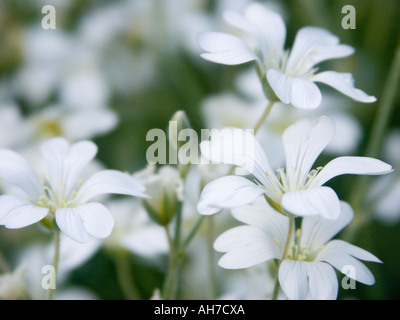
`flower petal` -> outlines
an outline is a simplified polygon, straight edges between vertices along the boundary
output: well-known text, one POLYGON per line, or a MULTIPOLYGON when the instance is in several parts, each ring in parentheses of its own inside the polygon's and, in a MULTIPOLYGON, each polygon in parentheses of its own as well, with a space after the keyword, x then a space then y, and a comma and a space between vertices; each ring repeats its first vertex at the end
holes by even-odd
POLYGON ((199 213, 205 215, 212 215, 225 208, 229 209, 245 205, 252 202, 262 194, 264 193, 264 190, 245 178, 236 176, 226 176, 214 180, 207 184, 204 188, 197 206, 199 213))
POLYGON ((49 139, 41 143, 40 148, 42 154, 46 163, 48 171, 47 179, 52 187, 57 189, 64 177, 64 165, 65 159, 68 155, 69 145, 65 139, 61 137, 57 137, 55 138, 49 139))
POLYGON ((269 183, 266 177, 266 172, 270 177, 275 177, 275 175, 269 164, 264 151, 261 145, 250 131, 231 127, 228 127, 220 129, 212 129, 211 134, 210 141, 205 141, 201 142, 200 147, 202 155, 213 163, 219 163, 235 165, 245 169, 256 177, 262 184, 266 185, 269 183))
POLYGON ((269 84, 276 95, 282 102, 288 104, 290 103, 294 106, 301 109, 314 109, 320 105, 322 98, 320 90, 312 81, 294 76, 290 76, 274 69, 270 69, 267 73, 267 79, 269 84))
POLYGON ((314 66, 316 62, 322 61, 320 56, 324 56, 331 48, 339 43, 339 38, 328 31, 317 27, 303 27, 298 31, 287 63, 286 70, 299 70, 299 66, 303 69, 299 71, 304 73, 314 66))
POLYGON ((354 83, 353 76, 348 73, 340 73, 332 71, 326 71, 315 75, 311 80, 315 82, 320 82, 330 86, 342 93, 357 101, 365 103, 371 103, 377 100, 374 96, 370 96, 363 91, 354 87, 354 83))
POLYGON ((323 168, 311 182, 310 187, 314 187, 323 185, 324 183, 337 176, 346 174, 365 175, 377 175, 386 174, 392 172, 393 170, 392 166, 380 160, 372 158, 366 157, 360 157, 342 156, 344 157, 339 157, 332 160, 323 168))
POLYGON ((80 212, 80 216, 83 222, 85 228, 88 233, 93 236, 97 238, 104 238, 108 237, 111 233, 114 225, 114 220, 111 214, 107 208, 103 205, 99 203, 89 203, 79 207, 80 212))
POLYGON ((228 252, 220 258, 218 265, 226 269, 240 269, 254 266, 271 259, 278 258, 279 256, 279 252, 274 244, 273 240, 262 230, 258 228, 250 226, 240 226, 229 230, 220 235, 216 240, 214 244, 215 251, 228 252))
POLYGON ((340 213, 340 202, 334 190, 328 187, 321 187, 304 190, 287 192, 282 196, 282 208, 292 214, 298 216, 305 216, 316 215, 328 219, 336 219, 340 213))
POLYGON ((341 212, 338 218, 333 220, 326 219, 322 219, 319 217, 315 217, 311 216, 303 218, 301 226, 302 233, 301 239, 301 243, 313 244, 311 250, 316 250, 317 252, 319 246, 324 245, 347 225, 349 224, 353 217, 353 211, 351 207, 348 203, 341 201, 340 204, 340 208, 341 212))
POLYGON ((127 174, 119 171, 113 170, 103 170, 98 172, 88 179, 82 186, 79 190, 76 197, 76 201, 83 204, 94 197, 103 194, 118 194, 135 196, 140 197, 148 197, 144 192, 145 188, 138 182, 134 178, 127 174))
POLYGON ((22 190, 31 198, 36 200, 42 192, 42 186, 39 179, 31 166, 25 159, 15 152, 10 150, 4 149, 0 149, 0 178, 16 186, 22 190))
POLYGON ((308 178, 312 167, 317 158, 332 139, 335 131, 333 120, 327 116, 320 116, 314 125, 309 119, 303 119, 299 120, 294 124, 288 127, 284 132, 282 138, 285 152, 286 162, 286 173, 290 189, 295 190, 299 185, 303 186, 308 178))
POLYGON ((277 70, 271 69, 267 71, 267 79, 269 84, 276 95, 283 103, 287 104, 291 103, 292 87, 292 82, 291 84, 292 79, 281 72, 277 70))
POLYGON ((283 49, 286 36, 286 27, 282 18, 280 15, 268 9, 264 6, 256 3, 252 3, 247 6, 245 12, 244 17, 236 12, 225 12, 224 15, 225 20, 232 25, 245 31, 255 38, 256 42, 255 46, 261 51, 264 57, 268 57, 271 52, 281 52, 283 49))
POLYGON ((256 26, 262 35, 265 40, 268 51, 266 51, 264 56, 266 57, 272 52, 270 51, 279 52, 284 49, 284 44, 286 37, 286 27, 284 22, 281 16, 277 13, 270 10, 262 4, 256 3, 251 3, 246 7, 245 14, 246 19, 256 26))
POLYGON ((255 54, 242 39, 232 35, 218 32, 208 32, 201 34, 197 37, 197 41, 200 47, 208 53, 201 54, 201 57, 207 60, 217 63, 229 65, 236 65, 259 59, 255 54))
POLYGON ((338 288, 338 282, 336 274, 333 268, 329 264, 322 262, 303 262, 305 267, 307 271, 309 282, 309 298, 315 300, 333 300, 337 298, 338 288))
POLYGON ((46 208, 35 206, 29 202, 25 200, 15 196, 9 195, 0 196, 0 225, 3 225, 8 228, 13 229, 22 228, 35 223, 43 219, 48 214, 49 210, 46 208))
POLYGON ((293 77, 291 80, 291 104, 296 107, 302 109, 314 109, 320 105, 322 97, 320 90, 312 81, 305 79, 293 77))
POLYGON ((368 285, 372 285, 376 282, 371 271, 361 262, 356 258, 368 261, 381 262, 380 260, 370 253, 365 250, 341 240, 332 240, 322 249, 316 258, 320 261, 325 261, 330 264, 343 273, 350 268, 354 270, 354 272, 346 273, 346 275, 355 280, 368 285))
MULTIPOLYGON (((285 243, 288 231, 289 223, 289 218, 277 212, 271 207, 262 196, 255 201, 252 204, 232 209, 232 214, 234 218, 241 222, 261 229, 272 238, 279 248, 283 250, 283 244, 285 243)), ((282 252, 281 254, 278 256, 282 256, 282 252)))
POLYGON ((298 261, 290 260, 284 260, 281 264, 279 270, 278 277, 281 288, 287 297, 292 300, 303 300, 307 298, 309 289, 308 286, 307 270, 302 262, 298 261))
POLYGON ((80 214, 81 212, 81 207, 76 207, 74 208, 61 208, 56 210, 55 216, 56 222, 61 231, 69 237, 77 242, 84 243, 89 241, 89 235, 85 227, 80 214))
POLYGON ((45 141, 41 145, 41 151, 44 157, 49 170, 48 175, 49 182, 54 190, 59 189, 60 183, 64 186, 64 190, 65 194, 70 194, 76 186, 77 182, 81 178, 80 175, 82 170, 95 156, 97 152, 97 147, 92 141, 82 141, 75 143, 70 146, 64 138, 57 137, 45 141))

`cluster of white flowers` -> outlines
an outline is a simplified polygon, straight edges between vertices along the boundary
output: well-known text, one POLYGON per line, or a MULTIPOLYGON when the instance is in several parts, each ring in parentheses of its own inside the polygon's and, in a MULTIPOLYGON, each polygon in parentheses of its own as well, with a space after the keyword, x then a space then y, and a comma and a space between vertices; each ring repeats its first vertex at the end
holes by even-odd
MULTIPOLYGON (((209 141, 204 141, 200 144, 202 155, 214 163, 227 164, 245 169, 250 178, 231 174, 214 180, 204 187, 197 208, 202 215, 212 215, 223 209, 231 209, 234 217, 245 225, 228 230, 218 237, 214 244, 214 249, 225 253, 218 262, 220 266, 227 269, 239 269, 252 267, 269 260, 278 261, 277 282, 272 296, 277 299, 280 287, 288 299, 336 299, 338 292, 338 284, 333 267, 343 272, 345 266, 353 266, 355 273, 354 280, 370 285, 374 283, 374 278, 370 271, 356 259, 379 262, 378 258, 362 249, 341 240, 329 240, 352 220, 353 212, 349 204, 339 200, 338 196, 332 188, 323 185, 336 176, 347 174, 364 175, 379 175, 393 172, 392 166, 375 158, 344 156, 337 157, 324 166, 313 168, 314 162, 335 136, 335 122, 330 116, 320 115, 315 122, 307 118, 300 118, 284 130, 282 137, 285 167, 273 170, 263 149, 263 145, 252 133, 236 127, 226 127, 212 135, 209 141)), ((254 3, 247 6, 243 15, 235 12, 225 12, 224 17, 227 22, 245 33, 243 37, 219 32, 205 32, 198 37, 199 45, 207 52, 200 55, 205 59, 219 64, 234 65, 255 61, 261 86, 267 99, 271 102, 281 102, 302 109, 313 109, 321 105, 322 95, 315 82, 326 84, 357 101, 367 103, 375 102, 375 98, 354 87, 352 75, 328 71, 317 73, 316 65, 325 60, 344 57, 354 53, 353 47, 340 44, 338 38, 326 30, 315 27, 303 27, 297 34, 291 50, 284 50, 286 28, 281 16, 262 5, 254 3)), ((274 144, 267 140, 265 144, 267 150, 271 146, 271 156, 274 157, 274 144)), ((238 122, 247 122, 243 116, 238 122)), ((256 135, 260 127, 255 127, 256 135)))
MULTIPOLYGON (((319 70, 319 63, 349 56, 356 50, 325 29, 308 26, 299 30, 290 49, 286 49, 287 28, 277 3, 274 8, 249 0, 208 2, 200 0, 120 0, 81 12, 72 32, 62 27, 55 32, 32 26, 22 27, 18 47, 21 63, 11 75, 0 80, 0 226, 11 230, 36 225, 44 241, 30 241, 30 233, 26 232, 29 244, 12 253, 12 269, 0 251, 0 299, 43 299, 46 293, 52 299, 55 287, 44 285, 43 266, 54 267, 57 277, 57 298, 96 299, 96 293, 66 285, 66 291, 59 290, 71 274, 99 252, 113 259, 119 289, 128 299, 174 299, 179 297, 217 299, 336 299, 339 293, 338 270, 351 280, 368 285, 375 284, 374 275, 362 261, 382 263, 375 255, 340 238, 340 233, 360 213, 343 199, 331 180, 342 175, 385 175, 393 171, 392 165, 372 157, 348 156, 356 151, 362 137, 361 121, 347 110, 349 100, 372 104, 376 98, 355 87, 352 73, 319 70), (164 81, 158 70, 172 70, 179 54, 190 57, 199 69, 210 62, 225 65, 249 65, 238 70, 232 90, 207 95, 201 102, 199 112, 205 125, 211 132, 208 139, 195 142, 200 151, 186 163, 150 163, 132 172, 109 169, 96 155, 104 147, 96 139, 111 133, 125 121, 111 102, 129 101, 129 97, 147 91, 150 84, 164 81), (151 265, 164 279, 151 281, 145 295, 136 286, 140 281, 132 271, 138 264, 151 265), (325 93, 317 84, 326 85, 336 90, 325 93), (49 243, 47 235, 51 233, 55 242, 49 243), (322 154, 330 159, 321 164, 322 154)), ((366 193, 373 201, 369 210, 382 214, 387 221, 398 221, 399 187, 398 175, 386 175, 366 193)), ((390 133, 384 159, 395 166, 400 158, 393 150, 398 150, 399 132, 390 133)), ((185 111, 179 109, 170 119, 176 122, 178 129, 193 129, 185 111)), ((168 153, 177 152, 185 143, 168 130, 168 153)), ((56 2, 61 25, 65 13, 78 9, 65 0, 56 2)), ((116 142, 113 157, 137 157, 116 142)), ((139 139, 135 126, 130 124, 127 140, 139 139)), ((37 0, 28 5, 40 8, 42 1, 37 0)), ((118 139, 119 132, 105 139, 118 139)), ((183 88, 177 96, 189 94, 183 88)), ((187 72, 188 86, 193 85, 187 72)))

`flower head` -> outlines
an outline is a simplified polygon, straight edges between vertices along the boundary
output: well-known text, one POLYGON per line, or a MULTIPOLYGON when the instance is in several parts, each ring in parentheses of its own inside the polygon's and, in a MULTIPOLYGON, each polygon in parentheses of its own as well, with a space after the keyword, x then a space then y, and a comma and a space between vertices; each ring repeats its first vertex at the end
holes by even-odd
POLYGON ((43 177, 39 176, 28 162, 21 156, 13 151, 6 149, 0 149, 0 178, 8 182, 22 190, 24 196, 8 195, 0 196, 0 224, 10 228, 21 228, 37 222, 48 216, 50 221, 54 220, 59 228, 72 239, 81 242, 87 242, 90 235, 99 238, 105 238, 111 233, 114 222, 112 215, 102 203, 90 201, 95 197, 104 194, 121 194, 142 197, 146 197, 143 186, 127 174, 114 170, 103 170, 96 173, 84 182, 82 178, 82 171, 95 156, 97 152, 97 147, 92 141, 81 141, 71 145, 63 138, 56 137, 45 141, 41 144, 41 150, 47 170, 43 177))
POLYGON ((251 38, 247 41, 234 35, 218 32, 209 32, 202 34, 198 37, 198 42, 201 48, 206 51, 201 56, 205 59, 221 64, 232 65, 242 64, 251 61, 255 61, 267 98, 272 101, 279 100, 287 104, 291 104, 299 108, 317 108, 321 101, 321 93, 315 82, 323 83, 330 86, 357 101, 369 103, 376 101, 376 98, 368 95, 364 92, 354 87, 352 75, 347 73, 338 73, 334 71, 325 71, 317 74, 316 65, 326 60, 345 57, 353 53, 354 49, 350 46, 339 43, 339 38, 327 31, 317 27, 304 27, 298 31, 291 51, 283 49, 286 36, 286 27, 280 15, 269 10, 261 4, 253 3, 246 8, 244 16, 233 12, 225 12, 224 17, 227 22, 245 32, 251 38))
MULTIPOLYGON (((341 212, 337 220, 322 219, 318 217, 304 217, 300 228, 293 232, 286 258, 281 262, 278 273, 280 286, 285 294, 289 299, 336 299, 338 290, 338 283, 334 268, 348 275, 352 279, 368 285, 375 284, 374 276, 360 260, 376 262, 382 262, 377 258, 365 250, 341 240, 330 240, 352 220, 353 212, 350 206, 344 202, 340 202, 341 212), (347 274, 348 267, 354 272, 347 274)), ((232 210, 234 217, 238 220, 246 224, 229 230, 218 237, 213 245, 217 251, 226 252, 219 261, 219 265, 224 268, 233 269, 248 268, 273 259, 281 259, 283 253, 289 226, 289 218, 279 214, 266 204, 265 200, 253 204, 232 210)))
POLYGON ((322 116, 314 123, 307 119, 302 119, 287 128, 283 135, 283 143, 286 159, 286 168, 273 171, 260 144, 252 134, 237 128, 226 128, 211 135, 210 141, 203 141, 200 146, 203 156, 214 162, 231 164, 244 168, 252 174, 256 180, 252 181, 244 177, 234 176, 226 176, 215 180, 206 185, 202 192, 198 207, 199 212, 206 215, 213 214, 224 208, 230 209, 251 203, 263 194, 271 204, 280 211, 298 216, 317 215, 333 219, 339 216, 340 211, 339 198, 332 188, 323 185, 332 178, 342 174, 373 175, 384 174, 392 171, 392 167, 388 164, 379 160, 367 157, 352 157, 346 156, 335 158, 324 167, 312 168, 317 158, 332 138, 334 133, 334 124, 332 119, 327 116, 322 116), (242 137, 231 143, 225 143, 233 137, 242 137))

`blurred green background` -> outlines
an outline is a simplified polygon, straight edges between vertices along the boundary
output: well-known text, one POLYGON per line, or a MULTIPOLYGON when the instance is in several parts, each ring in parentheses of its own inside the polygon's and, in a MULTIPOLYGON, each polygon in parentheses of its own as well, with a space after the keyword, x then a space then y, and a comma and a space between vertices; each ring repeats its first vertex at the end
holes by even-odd
MULTIPOLYGON (((18 85, 16 75, 25 67, 28 54, 23 48, 23 38, 28 30, 39 28, 43 15, 40 9, 47 3, 56 7, 57 29, 45 31, 49 33, 63 33, 72 38, 81 38, 84 19, 104 10, 114 13, 94 20, 94 30, 82 42, 93 40, 92 50, 96 51, 96 66, 106 79, 109 91, 107 107, 117 114, 120 123, 112 130, 92 138, 99 146, 98 158, 106 167, 133 172, 146 166, 146 151, 151 142, 146 141, 146 133, 153 128, 166 129, 170 118, 178 110, 184 110, 195 130, 206 128, 200 109, 203 100, 212 94, 235 90, 236 77, 246 66, 227 67, 202 60, 199 55, 200 51, 193 43, 197 31, 221 29, 221 9, 226 4, 217 0, 190 1, 134 0, 131 14, 117 16, 125 10, 118 9, 129 1, 84 0, 48 1, 2 0, 0 4, 0 67, 1 97, 17 106, 26 119, 61 99, 56 85, 42 101, 33 103, 18 85), (105 34, 108 26, 113 29, 110 35, 105 34), (141 8, 140 3, 147 2, 146 8, 141 8), (96 34, 101 40, 92 39, 96 34)), ((341 41, 356 48, 356 53, 340 62, 339 71, 353 73, 357 88, 377 97, 378 101, 372 104, 361 104, 348 99, 348 112, 354 115, 362 125, 363 135, 355 155, 367 155, 373 128, 383 101, 396 50, 399 46, 400 24, 400 0, 286 0, 277 2, 287 22, 287 48, 292 44, 297 30, 307 24, 325 28, 340 37, 341 41), (343 16, 342 7, 350 4, 356 8, 356 29, 344 30, 341 25, 343 16)), ((388 224, 375 217, 368 221, 352 236, 352 243, 370 251, 382 260, 383 264, 367 264, 376 278, 376 284, 371 287, 357 283, 357 290, 339 290, 339 298, 372 299, 400 299, 400 207, 398 220, 388 224)), ((80 285, 93 291, 99 299, 120 299, 124 298, 116 273, 117 265, 111 253, 103 248, 70 275, 67 283, 80 285)), ((165 256, 156 262, 128 253, 128 268, 134 275, 142 298, 147 299, 153 294, 153 290, 161 285, 165 274, 165 256)), ((32 242, 32 236, 51 242, 51 236, 33 226, 22 230, 10 230, 0 227, 0 252, 12 262, 19 249, 32 242)), ((331 182, 343 200, 353 201, 358 189, 366 193, 376 180, 347 177, 331 182)), ((382 140, 378 142, 374 157, 383 158, 383 146, 385 134, 400 127, 400 113, 399 86, 395 84, 397 93, 393 100, 382 140)), ((362 195, 354 204, 358 215, 362 215, 365 205, 362 195)), ((192 298, 205 298, 202 294, 193 293, 192 298)), ((399 170, 400 158, 397 163, 390 163, 399 170)), ((329 157, 319 159, 323 164, 329 157)), ((320 67, 330 66, 330 62, 320 67)))

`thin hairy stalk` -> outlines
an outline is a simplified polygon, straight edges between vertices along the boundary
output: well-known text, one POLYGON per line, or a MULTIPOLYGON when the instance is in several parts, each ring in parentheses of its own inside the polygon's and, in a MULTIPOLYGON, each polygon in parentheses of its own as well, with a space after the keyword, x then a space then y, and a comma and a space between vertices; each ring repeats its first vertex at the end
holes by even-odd
MULTIPOLYGON (((367 145, 366 156, 374 158, 378 157, 386 132, 387 127, 391 119, 393 109, 396 104, 396 99, 400 81, 400 42, 399 40, 395 53, 393 61, 391 65, 389 74, 385 82, 383 95, 371 130, 370 138, 367 145)), ((356 213, 363 211, 363 207, 365 203, 364 199, 372 177, 370 176, 362 176, 359 177, 353 193, 350 198, 350 203, 351 203, 355 213, 354 222, 347 230, 345 239, 350 242, 354 237, 359 227, 365 223, 367 218, 364 213, 362 215, 356 213)))
POLYGON ((269 102, 269 103, 265 109, 263 113, 257 122, 254 128, 254 134, 256 134, 270 113, 272 108, 274 104, 273 100, 272 102, 269 102))
POLYGON ((286 259, 288 252, 291 240, 294 227, 294 217, 290 217, 289 220, 289 225, 288 232, 281 260, 279 261, 277 269, 276 280, 274 289, 272 297, 272 300, 277 300, 278 295, 280 286, 279 281, 279 276, 278 278, 279 272, 279 268, 282 262, 286 259))
MULTIPOLYGON (((54 274, 54 284, 56 284, 57 274, 58 265, 59 261, 60 245, 60 230, 55 230, 54 233, 54 256, 53 260, 54 274)), ((52 300, 53 298, 53 294, 56 286, 54 286, 54 289, 52 285, 51 285, 48 290, 48 300, 52 300)))
POLYGON ((140 300, 140 294, 138 289, 135 284, 133 277, 132 279, 131 265, 129 259, 130 255, 129 252, 121 248, 115 252, 115 260, 117 272, 117 278, 121 289, 125 297, 129 300, 140 300))

